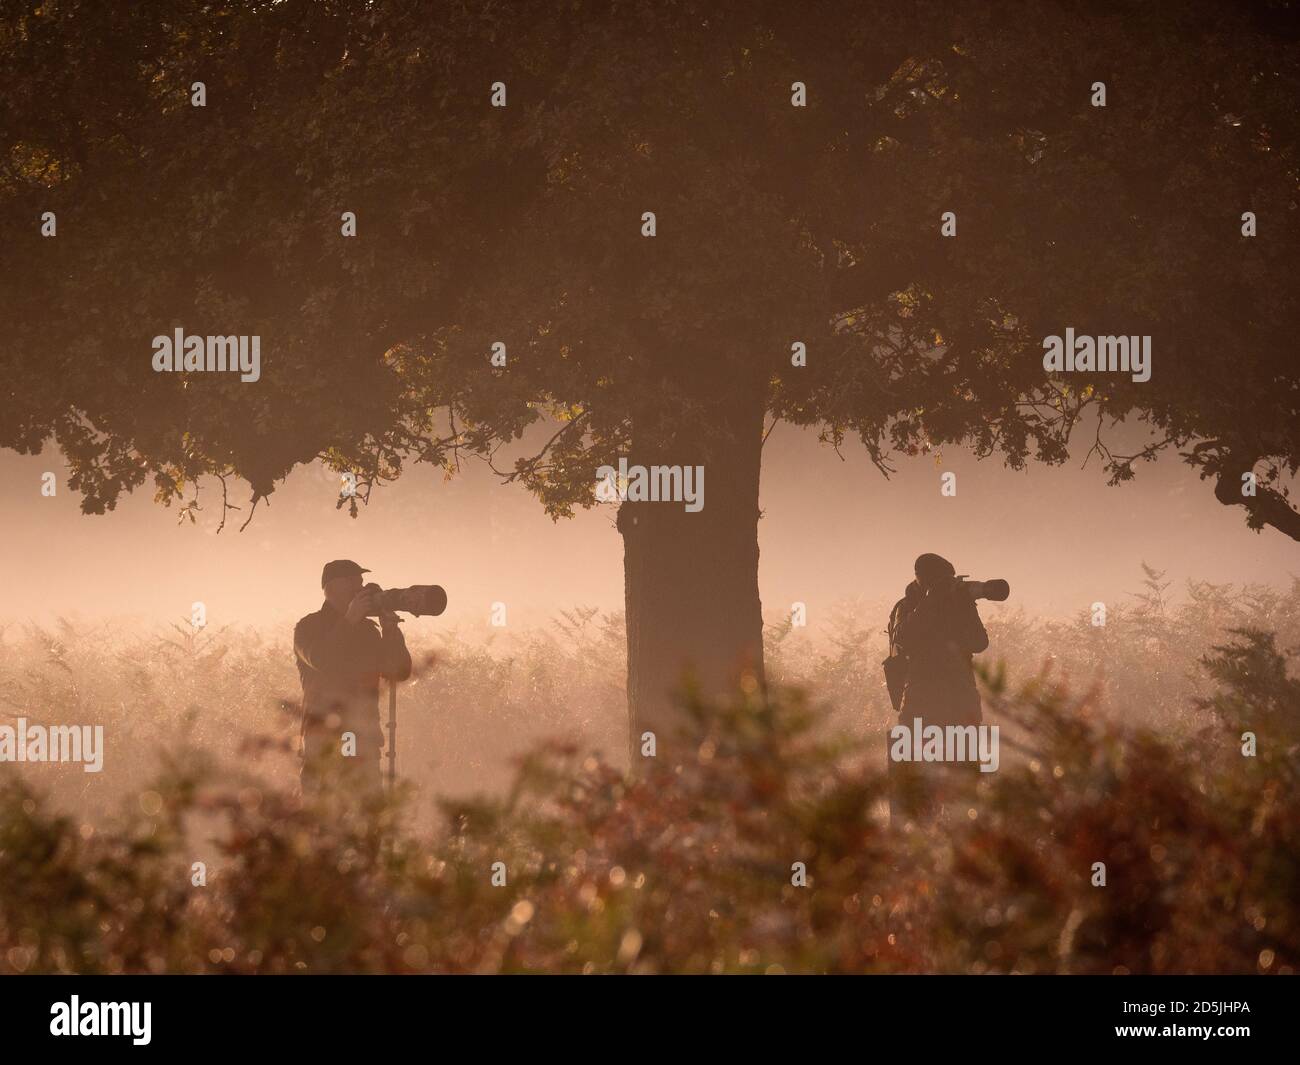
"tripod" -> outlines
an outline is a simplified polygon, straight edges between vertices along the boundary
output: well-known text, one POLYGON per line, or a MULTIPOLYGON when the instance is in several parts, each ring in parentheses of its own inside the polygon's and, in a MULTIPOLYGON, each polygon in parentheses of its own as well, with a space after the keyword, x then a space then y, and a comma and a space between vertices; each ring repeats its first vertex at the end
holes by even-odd
POLYGON ((387 782, 388 790, 392 790, 395 784, 397 717, 397 681, 388 678, 389 710, 388 723, 387 782))

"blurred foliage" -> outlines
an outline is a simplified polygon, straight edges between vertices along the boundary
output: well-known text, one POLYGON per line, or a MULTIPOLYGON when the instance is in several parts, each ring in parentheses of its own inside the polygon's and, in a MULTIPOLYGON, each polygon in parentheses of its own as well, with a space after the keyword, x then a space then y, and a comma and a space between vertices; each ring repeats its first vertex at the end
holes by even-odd
MULTIPOLYGON (((122 705, 106 765, 124 752, 122 735, 159 740, 168 752, 146 777, 144 758, 82 817, 32 782, 85 776, 76 766, 0 766, 0 971, 29 972, 1293 972, 1300 956, 1300 684, 1286 669, 1294 644, 1296 595, 1197 586, 1184 606, 1142 599, 1094 633, 1082 618, 1074 639, 1055 642, 1072 671, 1107 661, 1096 648, 1114 647, 1112 671, 1083 697, 1047 669, 1013 692, 1001 668, 986 674, 986 719, 1004 725, 1001 770, 966 776, 940 818, 890 824, 882 751, 856 685, 877 682, 857 665, 848 636, 831 644, 812 672, 834 697, 857 698, 854 720, 781 683, 708 706, 687 695, 694 759, 677 775, 648 762, 634 777, 586 750, 606 730, 619 751, 617 620, 580 610, 561 618, 558 636, 530 633, 501 656, 452 638, 414 689, 450 752, 492 733, 500 751, 523 748, 507 788, 488 788, 485 752, 458 777, 474 797, 437 800, 438 824, 422 826, 418 780, 387 796, 298 799, 287 759, 263 761, 258 752, 288 755, 291 727, 242 741, 280 713, 238 714, 292 679, 292 662, 251 636, 214 632, 109 654, 108 632, 28 629, 17 648, 45 639, 45 660, 21 662, 7 643, 2 675, 7 700, 29 706, 29 717, 122 705), (1171 688, 1150 705, 1119 701, 1145 691, 1155 664, 1171 688), (557 730, 583 733, 583 744, 535 737, 557 730), (1242 757, 1242 732, 1256 734, 1258 757, 1242 757), (1106 863, 1106 886, 1092 886, 1093 862, 1106 863), (1201 657, 1204 679, 1191 681, 1188 654, 1201 657), (206 863, 207 884, 192 885, 193 862, 206 863), (495 862, 505 863, 506 884, 492 885, 495 862), (807 887, 791 884, 798 862, 806 867, 807 887), (1276 625, 1228 624, 1244 616, 1276 625)), ((1058 631, 1013 621, 1001 633, 1058 631)))

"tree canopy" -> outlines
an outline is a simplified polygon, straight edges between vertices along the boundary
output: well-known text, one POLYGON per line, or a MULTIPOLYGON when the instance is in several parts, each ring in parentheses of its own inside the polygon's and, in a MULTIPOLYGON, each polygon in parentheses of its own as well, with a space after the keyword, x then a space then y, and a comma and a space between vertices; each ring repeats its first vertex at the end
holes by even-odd
POLYGON ((770 414, 861 439, 883 467, 890 452, 961 442, 1012 461, 1063 461, 1073 434, 1101 452, 1114 479, 1131 477, 1134 459, 1108 452, 1104 427, 1117 417, 1149 422, 1156 447, 1177 448, 1260 523, 1300 536, 1284 491, 1296 464, 1296 87, 1295 12, 1286 4, 1186 4, 1175 16, 1146 4, 1009 3, 954 14, 946 4, 894 3, 866 13, 837 4, 562 3, 542 6, 290 3, 103 5, 71 2, 21 6, 3 29, 5 338, 9 417, 0 444, 31 451, 53 436, 68 456, 87 509, 98 512, 152 476, 162 499, 181 498, 204 473, 243 478, 262 496, 295 465, 322 456, 374 482, 415 457, 449 465, 461 451, 486 453, 547 415, 561 423, 546 453, 511 470, 557 515, 593 501, 593 468, 627 446, 633 418, 696 418, 719 389, 757 387, 770 414), (257 386, 150 372, 149 339, 180 324, 193 333, 261 333, 266 371, 257 386), (1039 340, 1065 328, 1155 337, 1152 380, 1047 376, 1039 340), (1240 474, 1263 462, 1261 494, 1239 496, 1240 474), (340 236, 341 211, 357 213, 358 237, 340 236), (58 239, 41 236, 41 212, 56 212, 58 239), (807 367, 790 367, 793 341, 807 344, 807 367), (492 342, 507 344, 506 367, 489 365, 492 342), (940 236, 942 212, 955 212, 957 236, 940 236), (1242 237, 1242 212, 1258 217, 1258 237, 1242 237), (645 210, 656 212, 657 236, 640 235, 645 210), (206 107, 190 106, 194 81, 206 85, 206 107), (790 105, 795 81, 806 84, 807 107, 790 105), (506 107, 490 106, 492 83, 505 84, 506 107), (1093 83, 1106 83, 1106 106, 1091 105, 1093 83))
POLYGON ((597 503, 597 468, 619 460, 708 465, 710 505, 697 515, 622 506, 631 702, 650 704, 682 663, 700 656, 762 672, 757 532, 760 449, 776 418, 815 427, 834 447, 856 437, 886 474, 892 457, 958 444, 1018 466, 1096 455, 1114 483, 1163 452, 1178 452, 1253 526, 1300 537, 1288 487, 1300 461, 1296 358, 1298 16, 1287 0, 1232 5, 1018 0, 965 7, 929 0, 874 5, 565 0, 543 5, 429 5, 411 0, 122 5, 52 0, 16 6, 0 29, 0 227, 6 261, 0 303, 6 412, 0 445, 29 453, 55 440, 90 513, 152 479, 157 500, 194 509, 202 477, 219 477, 223 498, 242 479, 256 507, 295 466, 321 459, 356 476, 363 496, 416 460, 453 470, 547 422, 546 445, 499 468, 558 517, 597 503), (150 339, 180 329, 191 335, 260 337, 261 377, 154 372, 150 339), (1046 337, 1150 337, 1151 374, 1058 372, 1043 361, 1046 337), (1118 423, 1141 426, 1147 441, 1129 454, 1112 447, 1118 423))

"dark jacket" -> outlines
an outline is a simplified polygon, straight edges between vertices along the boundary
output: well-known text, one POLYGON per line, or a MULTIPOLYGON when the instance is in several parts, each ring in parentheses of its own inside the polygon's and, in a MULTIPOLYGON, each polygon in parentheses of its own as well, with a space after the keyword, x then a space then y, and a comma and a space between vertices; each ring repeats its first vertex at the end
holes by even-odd
POLYGON ((350 731, 356 735, 358 757, 377 758, 383 741, 379 712, 379 676, 401 682, 411 675, 411 659, 400 630, 395 624, 381 634, 380 627, 369 618, 352 625, 327 600, 320 610, 299 620, 294 631, 295 654, 303 688, 303 750, 310 756, 321 744, 336 745, 343 732, 350 731))
POLYGON ((899 712, 900 720, 910 724, 911 718, 921 718, 925 724, 978 724, 983 717, 970 657, 988 648, 989 640, 973 598, 955 586, 943 593, 919 594, 919 587, 914 585, 895 609, 898 613, 896 638, 897 650, 908 659, 907 679, 899 712))

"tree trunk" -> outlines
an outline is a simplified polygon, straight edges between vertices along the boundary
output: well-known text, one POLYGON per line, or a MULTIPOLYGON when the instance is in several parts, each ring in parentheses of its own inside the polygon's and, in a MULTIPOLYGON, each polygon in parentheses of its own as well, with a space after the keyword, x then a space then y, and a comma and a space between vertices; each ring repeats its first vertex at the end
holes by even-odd
POLYGON ((630 465, 704 466, 704 506, 696 512, 687 512, 681 502, 627 500, 620 505, 618 527, 624 538, 631 763, 634 772, 643 762, 644 733, 653 731, 657 758, 674 764, 690 754, 676 737, 686 719, 674 697, 688 675, 706 697, 724 695, 747 673, 759 684, 763 683, 762 619, 758 585, 758 502, 764 407, 760 392, 735 390, 725 401, 710 405, 707 416, 688 419, 696 424, 684 429, 678 424, 661 436, 658 425, 634 422, 630 465))

